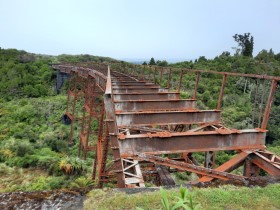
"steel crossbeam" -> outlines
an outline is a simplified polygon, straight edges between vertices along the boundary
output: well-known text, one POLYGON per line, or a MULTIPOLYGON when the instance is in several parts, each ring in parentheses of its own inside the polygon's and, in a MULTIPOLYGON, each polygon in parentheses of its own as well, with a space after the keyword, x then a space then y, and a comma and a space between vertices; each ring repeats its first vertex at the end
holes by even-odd
POLYGON ((135 112, 124 112, 116 113, 116 120, 119 127, 123 127, 131 125, 143 126, 164 125, 188 124, 196 124, 211 123, 216 124, 220 123, 220 112, 215 110, 207 110, 203 111, 197 110, 190 110, 184 111, 157 111, 135 112))
POLYGON ((119 142, 121 154, 124 156, 129 156, 133 154, 139 153, 160 154, 168 154, 177 153, 192 152, 215 151, 230 150, 253 149, 264 149, 265 139, 266 133, 258 131, 254 129, 249 130, 244 130, 240 133, 226 134, 222 135, 216 131, 192 132, 170 133, 165 133, 145 134, 125 135, 121 135, 121 139, 119 142))

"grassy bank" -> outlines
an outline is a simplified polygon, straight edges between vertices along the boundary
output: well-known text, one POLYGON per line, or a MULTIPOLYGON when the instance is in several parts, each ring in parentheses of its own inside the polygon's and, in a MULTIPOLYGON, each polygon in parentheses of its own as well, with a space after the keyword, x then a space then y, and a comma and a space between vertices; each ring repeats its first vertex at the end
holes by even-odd
MULTIPOLYGON (((256 187, 252 188, 229 186, 223 186, 216 188, 206 188, 202 189, 194 188, 191 193, 192 193, 194 203, 201 205, 200 209, 255 209, 253 210, 262 209, 280 209, 280 184, 273 184, 264 188, 256 187)), ((145 209, 163 209, 161 202, 161 195, 159 191, 146 193, 141 193, 130 195, 119 192, 113 192, 110 190, 93 190, 88 194, 88 198, 86 199, 84 209, 135 209, 138 207, 145 209)), ((167 195, 170 202, 174 204, 178 200, 175 196, 179 196, 179 189, 167 190, 167 195)))

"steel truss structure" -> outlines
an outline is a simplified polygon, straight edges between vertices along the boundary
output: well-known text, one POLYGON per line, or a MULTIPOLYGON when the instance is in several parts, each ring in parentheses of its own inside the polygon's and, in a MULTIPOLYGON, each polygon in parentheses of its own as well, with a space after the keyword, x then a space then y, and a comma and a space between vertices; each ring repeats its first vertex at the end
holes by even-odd
POLYGON ((187 171, 197 174, 198 182, 209 182, 215 179, 244 181, 259 175, 260 169, 266 171, 268 175, 276 176, 280 175, 280 158, 267 150, 265 146, 266 129, 273 100, 280 78, 268 76, 209 71, 205 70, 181 69, 178 79, 178 85, 174 91, 169 90, 174 85, 171 80, 174 69, 170 68, 166 69, 146 66, 136 66, 128 68, 120 65, 113 72, 106 64, 88 63, 74 64, 57 64, 52 67, 61 72, 72 75, 69 86, 67 108, 64 120, 71 123, 69 144, 72 144, 73 124, 78 118, 81 125, 78 155, 85 159, 90 151, 94 151, 93 173, 92 177, 97 180, 99 187, 109 181, 116 182, 118 187, 145 187, 145 180, 153 180, 159 185, 174 185, 175 183, 169 173, 187 171), (225 86, 228 78, 237 76, 271 81, 271 86, 260 128, 240 130, 227 128, 221 123, 221 108, 225 86), (215 110, 199 110, 196 105, 197 91, 200 79, 202 73, 223 75, 217 106, 215 110), (194 73, 196 76, 193 96, 189 99, 180 99, 180 92, 183 76, 187 73, 194 73), (229 150, 236 154, 233 158, 218 166, 215 163, 215 152, 229 150), (75 108, 76 102, 79 98, 84 100, 83 116, 80 118, 76 116, 75 108), (202 164, 193 157, 195 152, 205 152, 205 158, 202 164), (231 172, 241 166, 245 169, 242 176, 231 172), (165 88, 160 86, 165 75, 167 79, 165 88), (108 161, 109 156, 113 156, 113 161, 108 161))

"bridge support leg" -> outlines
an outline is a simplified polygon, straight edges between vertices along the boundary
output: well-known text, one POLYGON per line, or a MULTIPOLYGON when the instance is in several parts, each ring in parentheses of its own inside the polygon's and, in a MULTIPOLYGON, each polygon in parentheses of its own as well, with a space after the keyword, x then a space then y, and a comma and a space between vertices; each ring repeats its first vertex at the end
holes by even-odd
MULTIPOLYGON (((102 118, 101 125, 103 125, 103 117, 102 112, 103 108, 103 104, 100 98, 101 93, 97 88, 95 79, 88 78, 86 84, 86 86, 84 90, 84 99, 85 99, 83 111, 82 126, 81 125, 80 138, 79 151, 78 153, 80 158, 81 152, 83 152, 83 158, 86 159, 87 153, 87 152, 95 150, 94 143, 96 144, 96 140, 94 140, 94 135, 99 136, 99 132, 98 134, 96 130, 93 130, 97 128, 93 128, 93 122, 97 120, 100 125, 100 121, 102 118)), ((100 130, 100 126, 98 126, 99 128, 100 130)))
POLYGON ((204 167, 208 168, 212 168, 210 169, 214 168, 215 160, 215 152, 213 151, 207 151, 206 153, 205 151, 205 156, 204 167))
POLYGON ((257 165, 253 164, 249 159, 246 159, 244 163, 244 166, 243 175, 247 177, 257 177, 259 175, 260 169, 257 165))
POLYGON ((56 87, 56 92, 59 93, 61 88, 63 85, 65 80, 69 78, 69 74, 62 72, 59 70, 57 70, 56 86, 55 89, 56 87))
POLYGON ((70 80, 68 90, 67 104, 66 111, 65 115, 70 119, 71 123, 71 125, 69 137, 69 142, 68 140, 69 145, 72 145, 73 141, 72 136, 73 138, 73 129, 74 123, 76 119, 75 118, 75 109, 76 103, 78 96, 78 92, 76 87, 77 83, 78 76, 74 74, 70 80))

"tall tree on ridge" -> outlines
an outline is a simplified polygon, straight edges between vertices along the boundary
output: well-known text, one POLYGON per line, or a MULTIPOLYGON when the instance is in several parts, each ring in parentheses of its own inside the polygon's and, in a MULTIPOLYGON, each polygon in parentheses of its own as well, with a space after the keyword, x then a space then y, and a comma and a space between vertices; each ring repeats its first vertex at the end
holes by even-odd
POLYGON ((156 63, 153 57, 150 59, 149 65, 156 65, 156 63))
POLYGON ((239 34, 235 34, 233 37, 234 39, 238 44, 241 48, 241 54, 244 56, 252 57, 253 56, 253 52, 254 40, 253 36, 250 35, 250 33, 244 33, 244 35, 239 34))

